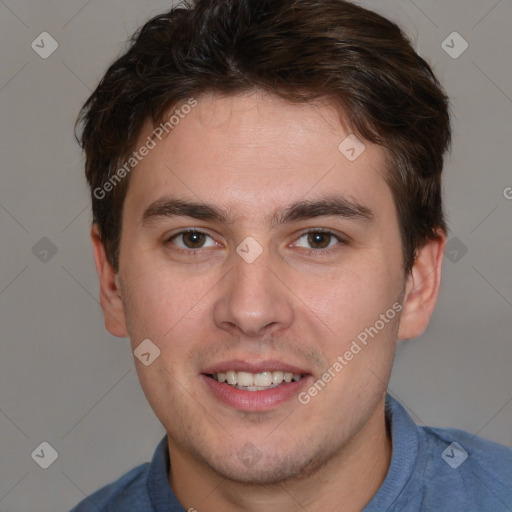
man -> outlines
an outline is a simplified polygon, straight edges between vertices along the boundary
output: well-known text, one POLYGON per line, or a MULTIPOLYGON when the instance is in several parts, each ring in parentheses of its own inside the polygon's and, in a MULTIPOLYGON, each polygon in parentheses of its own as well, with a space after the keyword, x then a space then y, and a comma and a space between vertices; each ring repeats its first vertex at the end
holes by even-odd
POLYGON ((94 219, 91 233, 107 330, 115 336, 130 337, 141 387, 167 432, 150 464, 141 465, 80 503, 74 511, 310 511, 512 511, 512 451, 459 430, 417 427, 400 404, 386 394, 397 340, 418 337, 427 326, 437 300, 446 235, 441 196, 441 171, 451 135, 447 98, 426 62, 417 55, 396 24, 343 0, 198 0, 194 6, 177 8, 148 22, 135 37, 130 50, 113 64, 82 110, 82 142, 86 155, 86 173, 91 189, 94 219))

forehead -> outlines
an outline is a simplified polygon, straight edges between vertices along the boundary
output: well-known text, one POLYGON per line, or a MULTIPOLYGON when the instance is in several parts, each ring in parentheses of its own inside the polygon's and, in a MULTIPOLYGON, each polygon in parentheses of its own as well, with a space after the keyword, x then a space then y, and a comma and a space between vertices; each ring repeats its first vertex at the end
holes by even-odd
POLYGON ((140 215, 146 206, 166 194, 187 198, 197 203, 219 204, 231 210, 233 219, 242 218, 263 219, 270 211, 301 200, 308 200, 327 195, 338 194, 352 199, 359 204, 382 203, 389 208, 392 202, 390 191, 384 179, 386 162, 385 149, 365 141, 358 141, 340 117, 340 111, 331 104, 311 103, 298 104, 256 91, 249 93, 222 97, 214 94, 205 94, 194 99, 198 102, 193 108, 180 110, 180 104, 173 108, 175 126, 161 141, 153 136, 153 126, 147 121, 140 135, 137 148, 152 135, 157 145, 137 164, 132 173, 125 206, 140 215))

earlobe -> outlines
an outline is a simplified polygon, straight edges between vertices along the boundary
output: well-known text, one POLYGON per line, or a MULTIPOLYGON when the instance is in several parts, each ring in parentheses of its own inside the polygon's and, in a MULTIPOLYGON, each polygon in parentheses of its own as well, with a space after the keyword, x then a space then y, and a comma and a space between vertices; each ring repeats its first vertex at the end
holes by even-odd
POLYGON ((419 336, 425 331, 434 310, 440 288, 444 250, 446 242, 446 234, 438 230, 438 237, 428 241, 422 248, 418 249, 415 262, 407 279, 403 306, 398 335, 398 339, 405 340, 415 338, 419 336))
POLYGON ((100 285, 100 303, 103 311, 106 329, 113 335, 119 337, 128 337, 127 333, 124 309, 119 283, 119 279, 118 275, 113 268, 107 258, 105 248, 101 238, 99 227, 97 224, 93 224, 91 231, 91 236, 94 252, 95 263, 100 285))

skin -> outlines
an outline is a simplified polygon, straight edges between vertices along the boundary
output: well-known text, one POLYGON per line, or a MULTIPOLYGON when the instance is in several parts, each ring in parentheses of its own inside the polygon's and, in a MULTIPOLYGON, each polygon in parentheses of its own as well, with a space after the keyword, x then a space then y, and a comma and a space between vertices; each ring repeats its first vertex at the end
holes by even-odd
MULTIPOLYGON (((91 230, 106 327, 114 336, 130 337, 133 350, 147 337, 160 348, 160 356, 148 367, 135 360, 138 376, 149 403, 167 431, 171 466, 169 481, 182 506, 203 512, 361 510, 372 498, 386 477, 391 455, 391 441, 385 423, 384 401, 397 340, 417 337, 424 331, 433 311, 439 290, 445 234, 423 246, 409 275, 404 275, 398 221, 391 193, 385 181, 385 149, 365 141, 366 151, 352 163, 337 148, 351 131, 343 127, 337 110, 330 104, 292 104, 257 91, 225 97, 210 94, 197 97, 198 105, 134 168, 124 205, 118 274, 110 266, 96 225, 91 230), (223 404, 208 391, 199 375, 207 365, 235 358, 250 360, 280 359, 308 370, 314 382, 347 350, 360 332, 372 325, 397 301, 404 307, 306 406, 294 398, 266 412, 244 412, 223 404), (300 200, 315 200, 330 194, 340 194, 373 210, 373 222, 330 216, 300 220, 270 227, 266 221, 276 210, 300 200), (141 215, 150 204, 166 195, 226 208, 233 217, 232 224, 183 217, 159 217, 141 224, 141 215), (248 235, 256 239, 264 251, 253 263, 247 263, 235 250, 248 235), (205 232, 204 249, 196 250, 187 236, 167 240, 179 231, 192 228, 205 232), (236 455, 250 442, 261 458, 250 468, 236 455), (308 242, 307 230, 327 229, 347 240, 344 244, 332 236, 308 242)), ((147 122, 139 137, 142 145, 154 127, 147 122)))

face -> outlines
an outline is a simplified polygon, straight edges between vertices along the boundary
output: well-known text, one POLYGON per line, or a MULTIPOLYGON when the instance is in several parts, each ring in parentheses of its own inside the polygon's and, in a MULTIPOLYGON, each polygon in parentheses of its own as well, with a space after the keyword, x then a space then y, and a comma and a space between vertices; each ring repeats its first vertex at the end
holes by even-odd
MULTIPOLYGON (((331 105, 297 105, 257 92, 227 97, 206 94, 197 98, 197 105, 138 164, 133 171, 124 205, 118 276, 123 308, 119 323, 126 327, 133 349, 148 338, 161 352, 148 367, 135 360, 140 382, 153 409, 168 432, 171 454, 185 454, 224 477, 240 482, 269 483, 303 475, 326 462, 350 443, 369 423, 383 399, 392 364, 407 281, 403 272, 399 227, 391 193, 385 181, 385 150, 366 141, 364 151, 354 160, 338 148, 351 132, 343 128, 338 113, 331 105), (241 384, 241 390, 223 379, 241 384)), ((139 141, 142 146, 154 128, 147 123, 139 141)))

